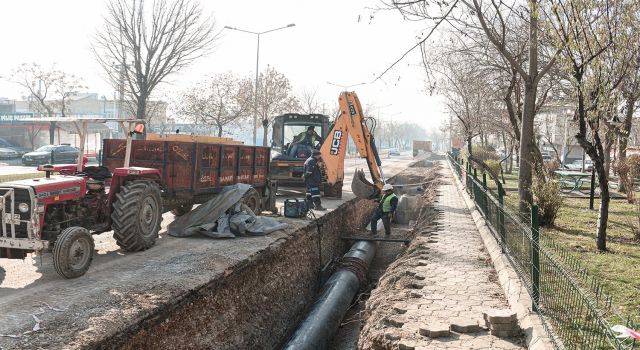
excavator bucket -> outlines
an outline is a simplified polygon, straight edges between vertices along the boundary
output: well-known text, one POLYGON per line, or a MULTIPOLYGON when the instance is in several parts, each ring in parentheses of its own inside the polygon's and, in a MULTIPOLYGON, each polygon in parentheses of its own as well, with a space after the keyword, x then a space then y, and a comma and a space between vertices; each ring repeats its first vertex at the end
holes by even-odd
POLYGON ((365 199, 369 199, 373 198, 377 196, 379 191, 378 188, 367 179, 363 170, 361 169, 356 169, 352 182, 351 186, 352 192, 356 197, 365 199))

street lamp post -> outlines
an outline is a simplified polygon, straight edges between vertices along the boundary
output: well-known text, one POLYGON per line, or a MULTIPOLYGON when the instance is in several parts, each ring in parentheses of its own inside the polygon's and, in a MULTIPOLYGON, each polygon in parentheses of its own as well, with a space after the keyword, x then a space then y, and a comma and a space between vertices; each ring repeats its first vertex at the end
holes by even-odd
POLYGON ((256 69, 255 87, 254 102, 254 109, 253 132, 253 144, 256 145, 257 139, 257 130, 258 108, 258 90, 259 68, 259 59, 260 39, 260 35, 286 28, 294 27, 296 25, 293 23, 284 26, 268 30, 261 32, 255 32, 242 29, 234 27, 226 26, 224 27, 225 29, 234 30, 247 33, 256 35, 257 37, 256 69))

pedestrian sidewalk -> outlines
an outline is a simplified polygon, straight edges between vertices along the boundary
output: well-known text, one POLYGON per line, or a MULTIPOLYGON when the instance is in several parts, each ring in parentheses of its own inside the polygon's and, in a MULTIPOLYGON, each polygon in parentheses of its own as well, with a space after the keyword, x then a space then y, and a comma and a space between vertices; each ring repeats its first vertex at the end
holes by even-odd
MULTIPOLYGON (((418 235, 398 266, 404 268, 404 274, 412 277, 402 283, 411 290, 405 295, 406 289, 394 291, 397 296, 391 296, 392 291, 386 290, 387 302, 395 314, 387 317, 384 338, 391 341, 402 349, 524 349, 522 336, 500 338, 492 335, 484 326, 483 313, 493 309, 509 309, 508 305, 489 255, 484 248, 483 241, 461 194, 457 190, 451 171, 444 161, 440 161, 440 184, 436 201, 433 206, 438 213, 437 225, 430 234, 418 235), (464 330, 447 332, 451 324, 462 326, 454 328, 464 330), (435 335, 439 329, 442 336, 435 335)), ((401 284, 395 283, 394 289, 402 288, 401 284)), ((381 280, 381 284, 389 283, 381 280)), ((379 309, 385 306, 377 305, 379 309)))

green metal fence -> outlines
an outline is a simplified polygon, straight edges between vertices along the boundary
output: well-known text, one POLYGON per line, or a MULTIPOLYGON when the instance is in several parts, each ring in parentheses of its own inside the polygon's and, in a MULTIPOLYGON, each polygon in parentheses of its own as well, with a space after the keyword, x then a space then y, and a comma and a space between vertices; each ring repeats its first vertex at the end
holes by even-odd
POLYGON ((504 191, 501 184, 497 183, 497 192, 487 187, 486 174, 479 178, 475 169, 467 165, 463 166, 449 154, 448 159, 454 170, 484 218, 493 235, 528 291, 533 301, 532 309, 540 315, 549 337, 558 349, 634 349, 638 344, 628 339, 618 339, 610 328, 614 324, 621 324, 633 328, 632 322, 617 315, 613 310, 610 298, 604 294, 601 287, 593 277, 588 275, 577 260, 549 237, 542 235, 537 221, 539 209, 534 204, 529 217, 520 214, 504 205, 504 191))

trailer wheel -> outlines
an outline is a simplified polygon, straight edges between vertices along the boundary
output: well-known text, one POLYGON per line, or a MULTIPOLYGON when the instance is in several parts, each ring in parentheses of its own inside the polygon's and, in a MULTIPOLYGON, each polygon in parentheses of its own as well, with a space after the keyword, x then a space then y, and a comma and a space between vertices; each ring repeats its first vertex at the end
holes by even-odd
POLYGON ((242 199, 243 203, 247 205, 256 215, 258 215, 262 212, 261 205, 261 197, 257 190, 254 188, 250 188, 245 194, 242 199))
POLYGON ((193 206, 194 205, 190 203, 186 203, 178 206, 171 210, 171 213, 175 215, 176 216, 181 216, 186 214, 192 210, 193 206))
POLYGON ((144 180, 139 180, 126 183, 116 195, 116 199, 113 205, 113 212, 111 216, 112 222, 113 236, 120 247, 128 251, 140 251, 145 250, 154 245, 160 229, 160 224, 162 220, 162 206, 160 189, 155 182, 144 180))
POLYGON ((75 278, 84 275, 88 269, 92 261, 94 252, 94 242, 91 235, 88 230, 82 227, 75 226, 64 229, 57 238, 54 244, 53 255, 53 262, 56 272, 61 276, 67 278, 75 278))

